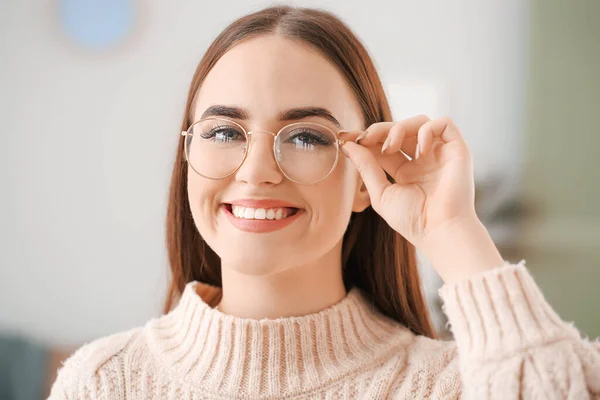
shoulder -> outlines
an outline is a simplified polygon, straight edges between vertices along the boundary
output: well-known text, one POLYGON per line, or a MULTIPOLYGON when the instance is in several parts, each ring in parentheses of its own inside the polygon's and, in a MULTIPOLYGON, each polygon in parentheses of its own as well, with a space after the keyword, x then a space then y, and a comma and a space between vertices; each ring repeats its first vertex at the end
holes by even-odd
POLYGON ((113 362, 141 335, 143 327, 138 327, 133 329, 106 336, 85 344, 75 351, 68 359, 63 362, 63 366, 58 371, 57 378, 52 387, 50 399, 71 398, 70 393, 75 395, 78 399, 81 395, 82 391, 87 392, 88 387, 103 388, 99 384, 100 373, 110 374, 119 373, 117 366, 121 364, 113 362))
POLYGON ((447 399, 453 399, 460 398, 462 387, 458 353, 455 341, 440 340, 418 335, 414 339, 407 350, 404 375, 406 379, 404 384, 397 388, 400 393, 407 391, 421 394, 416 398, 447 399))
POLYGON ((459 368, 459 360, 456 342, 429 338, 429 337, 418 335, 414 339, 407 351, 407 364, 416 372, 423 376, 428 375, 433 375, 438 376, 443 375, 451 379, 458 378, 460 373, 459 368))
POLYGON ((440 358, 444 360, 448 363, 451 363, 457 360, 458 354, 457 346, 455 341, 435 339, 420 335, 415 335, 414 340, 411 345, 410 356, 416 361, 422 359, 440 358))
POLYGON ((92 375, 98 371, 103 365, 123 351, 134 338, 139 335, 141 328, 138 327, 130 330, 102 337, 84 345, 74 352, 64 363, 64 367, 74 368, 86 375, 92 375))

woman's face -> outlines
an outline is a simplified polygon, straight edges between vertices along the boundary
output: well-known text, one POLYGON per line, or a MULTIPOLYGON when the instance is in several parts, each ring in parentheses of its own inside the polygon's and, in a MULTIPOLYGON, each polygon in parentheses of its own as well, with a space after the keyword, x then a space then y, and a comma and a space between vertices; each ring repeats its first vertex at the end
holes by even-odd
MULTIPOLYGON (((279 169, 273 154, 273 135, 250 134, 250 148, 244 163, 232 176, 219 180, 209 180, 189 170, 187 181, 190 206, 197 229, 208 244, 221 258, 223 268, 232 268, 244 274, 266 275, 301 266, 340 261, 341 243, 352 211, 363 211, 369 204, 369 198, 356 170, 348 159, 340 153, 336 167, 326 179, 313 185, 300 185, 286 178, 279 169), (291 220, 268 220, 279 214, 291 220), (241 210, 252 220, 234 216, 241 210), (233 210, 235 204, 245 207, 233 210)), ((197 94, 194 109, 194 121, 199 121, 210 106, 222 106, 241 109, 245 115, 222 114, 244 127, 246 131, 261 130, 277 133, 286 124, 303 121, 319 123, 334 131, 362 129, 363 123, 359 106, 341 74, 317 51, 301 43, 275 36, 263 36, 245 41, 230 49, 216 64, 209 73, 197 94), (278 116, 288 109, 317 107, 328 111, 342 127, 323 116, 310 116, 299 119, 280 121, 278 116)))

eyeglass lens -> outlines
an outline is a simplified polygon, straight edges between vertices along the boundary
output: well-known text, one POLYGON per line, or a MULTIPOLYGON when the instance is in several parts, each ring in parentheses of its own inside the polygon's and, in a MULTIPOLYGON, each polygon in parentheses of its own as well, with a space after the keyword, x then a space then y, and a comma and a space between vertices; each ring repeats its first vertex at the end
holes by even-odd
MULTIPOLYGON (((332 131, 318 124, 307 122, 288 125, 276 136, 274 145, 275 159, 281 170, 290 180, 303 184, 310 184, 318 182, 328 176, 335 166, 337 155, 336 137, 332 131)), ((185 140, 186 156, 193 169, 202 176, 212 179, 220 179, 229 176, 239 168, 244 160, 249 144, 248 137, 242 128, 231 121, 215 118, 210 118, 194 123, 188 130, 185 140)))

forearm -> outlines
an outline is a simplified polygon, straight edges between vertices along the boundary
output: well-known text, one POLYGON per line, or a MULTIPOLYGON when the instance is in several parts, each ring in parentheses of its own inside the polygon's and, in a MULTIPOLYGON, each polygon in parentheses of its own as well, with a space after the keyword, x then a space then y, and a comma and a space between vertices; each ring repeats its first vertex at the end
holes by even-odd
POLYGON ((504 261, 487 230, 474 212, 473 214, 450 222, 443 226, 436 229, 430 233, 419 247, 419 249, 436 270, 445 283, 463 280, 482 272, 502 266, 504 261))

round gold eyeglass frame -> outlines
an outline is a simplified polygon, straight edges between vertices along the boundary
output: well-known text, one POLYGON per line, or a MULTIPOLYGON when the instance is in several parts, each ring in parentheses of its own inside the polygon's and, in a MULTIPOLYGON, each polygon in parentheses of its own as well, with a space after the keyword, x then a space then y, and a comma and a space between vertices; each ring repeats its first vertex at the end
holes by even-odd
POLYGON ((291 181, 303 185, 313 185, 323 181, 334 171, 338 163, 340 146, 344 144, 345 140, 339 138, 340 133, 352 133, 353 131, 340 130, 337 133, 327 126, 318 123, 310 122, 300 122, 289 124, 283 127, 276 133, 264 130, 258 130, 246 131, 243 126, 236 122, 227 118, 219 117, 207 117, 192 123, 187 130, 181 132, 181 136, 186 137, 193 137, 192 129, 195 125, 208 120, 226 121, 235 125, 245 134, 246 142, 244 149, 244 156, 239 165, 228 175, 218 178, 209 177, 196 170, 188 158, 188 140, 184 140, 184 152, 188 166, 192 168, 197 174, 207 179, 214 180, 224 179, 236 173, 245 161, 249 152, 250 141, 249 139, 251 134, 258 133, 268 134, 273 136, 273 154, 278 167, 282 174, 291 181), (335 139, 336 153, 336 157, 332 167, 326 175, 318 181, 310 183, 303 183, 293 179, 285 173, 280 163, 281 157, 280 151, 276 147, 276 137, 284 130, 296 126, 305 126, 311 125, 320 127, 330 132, 335 139))

